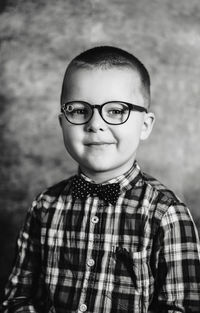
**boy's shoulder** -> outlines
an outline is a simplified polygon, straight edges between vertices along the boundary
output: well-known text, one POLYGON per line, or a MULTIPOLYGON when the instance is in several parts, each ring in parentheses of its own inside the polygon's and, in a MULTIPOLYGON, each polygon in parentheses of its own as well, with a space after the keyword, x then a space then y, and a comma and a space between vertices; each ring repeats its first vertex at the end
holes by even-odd
POLYGON ((49 212, 59 211, 62 206, 62 201, 63 201, 62 197, 66 195, 68 195, 70 189, 72 178, 73 180, 74 175, 73 175, 48 187, 38 194, 37 195, 33 201, 31 208, 30 206, 31 211, 35 212, 39 217, 39 219, 44 217, 49 212))
POLYGON ((43 194, 46 195, 53 196, 51 197, 56 197, 60 195, 61 194, 68 192, 68 190, 71 184, 71 182, 74 176, 71 176, 67 178, 52 185, 47 188, 43 194))
MULTIPOLYGON (((184 204, 171 189, 168 188, 157 179, 150 175, 142 171, 139 172, 140 181, 139 185, 140 185, 138 192, 140 189, 141 194, 143 193, 142 189, 147 187, 150 198, 150 194, 154 195, 153 198, 156 199, 157 204, 161 203, 164 204, 164 207, 168 207, 171 205, 184 205, 184 204)), ((60 197, 69 195, 70 193, 71 184, 73 179, 76 174, 75 174, 47 188, 36 197, 37 206, 44 209, 45 211, 51 207, 53 203, 56 204, 59 200, 60 197)), ((134 190, 135 188, 133 187, 132 191, 130 191, 128 198, 131 199, 132 192, 135 193, 134 190)))
MULTIPOLYGON (((151 188, 153 192, 155 192, 160 196, 158 197, 163 197, 169 201, 169 202, 180 203, 181 201, 173 191, 167 187, 157 179, 154 177, 144 172, 141 172, 143 183, 151 188)), ((40 199, 42 197, 58 198, 61 195, 67 195, 69 192, 71 185, 71 183, 73 179, 76 174, 73 175, 48 187, 41 193, 39 195, 40 199)))
POLYGON ((74 175, 73 175, 50 186, 45 189, 36 196, 35 201, 38 202, 42 202, 51 203, 58 200, 59 197, 63 195, 67 195, 69 191, 71 184, 72 178, 73 180, 74 175))
POLYGON ((161 198, 167 202, 171 204, 183 204, 183 203, 180 198, 176 195, 174 191, 170 189, 165 185, 159 181, 159 180, 152 176, 144 172, 142 172, 142 175, 144 183, 152 188, 153 191, 157 193, 158 196, 161 200, 161 198))

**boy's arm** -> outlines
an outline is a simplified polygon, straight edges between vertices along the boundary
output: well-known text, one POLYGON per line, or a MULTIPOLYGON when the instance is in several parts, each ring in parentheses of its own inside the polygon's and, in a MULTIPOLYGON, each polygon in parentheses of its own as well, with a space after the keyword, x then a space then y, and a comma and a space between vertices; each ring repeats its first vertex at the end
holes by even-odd
POLYGON ((36 291, 40 293, 41 285, 41 267, 40 234, 40 221, 35 211, 34 210, 37 205, 37 201, 34 201, 32 206, 28 212, 26 218, 24 225, 21 231, 17 241, 17 249, 15 259, 14 266, 8 281, 5 291, 5 300, 3 303, 1 310, 6 313, 30 312, 33 313, 37 312, 35 304, 36 291))
POLYGON ((152 312, 167 313, 200 313, 200 245, 197 231, 190 214, 186 207, 180 204, 180 205, 171 206, 162 218, 159 241, 160 241, 160 249, 156 282, 156 292, 154 296, 154 300, 151 306, 152 312))

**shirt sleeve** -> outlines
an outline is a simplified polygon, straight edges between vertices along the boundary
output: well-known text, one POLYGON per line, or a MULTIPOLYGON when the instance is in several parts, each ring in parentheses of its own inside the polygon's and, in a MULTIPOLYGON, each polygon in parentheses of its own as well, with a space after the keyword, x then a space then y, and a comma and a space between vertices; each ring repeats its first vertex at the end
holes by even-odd
POLYGON ((200 247, 198 233, 189 211, 184 205, 180 204, 179 205, 171 206, 169 208, 162 218, 159 239, 160 248, 158 260, 158 266, 156 284, 156 296, 152 306, 153 312, 166 313, 200 313, 200 247))
POLYGON ((39 303, 35 300, 41 292, 42 281, 41 266, 40 236, 40 221, 36 212, 37 205, 37 201, 34 201, 31 207, 28 211, 23 228, 20 232, 17 242, 16 253, 14 264, 12 271, 5 289, 5 300, 2 305, 2 312, 8 313, 13 312, 11 313, 27 312, 34 313, 38 311, 34 303, 39 303))

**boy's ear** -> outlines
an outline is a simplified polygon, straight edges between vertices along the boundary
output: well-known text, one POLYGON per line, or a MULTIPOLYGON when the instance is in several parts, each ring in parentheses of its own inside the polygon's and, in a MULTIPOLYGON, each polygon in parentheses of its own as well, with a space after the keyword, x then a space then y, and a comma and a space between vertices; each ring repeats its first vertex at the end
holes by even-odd
POLYGON ((155 117, 154 113, 150 112, 148 113, 146 113, 144 118, 144 122, 142 128, 140 139, 142 140, 146 140, 149 136, 151 132, 155 121, 155 117))

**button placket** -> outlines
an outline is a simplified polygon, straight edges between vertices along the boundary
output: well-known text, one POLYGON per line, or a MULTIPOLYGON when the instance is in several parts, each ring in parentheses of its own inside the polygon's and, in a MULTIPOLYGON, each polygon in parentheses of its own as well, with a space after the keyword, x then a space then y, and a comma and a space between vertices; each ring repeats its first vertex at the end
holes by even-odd
POLYGON ((88 310, 87 306, 85 303, 88 291, 88 287, 90 287, 93 282, 94 278, 92 268, 95 264, 95 260, 92 257, 93 250, 94 248, 95 235, 94 228, 95 230, 95 225, 99 222, 99 218, 96 215, 96 211, 98 206, 95 199, 91 200, 93 199, 88 198, 88 204, 91 208, 91 214, 89 232, 88 241, 88 245, 86 261, 86 265, 85 278, 84 278, 82 291, 80 296, 80 300, 78 309, 78 313, 85 312, 88 310))

